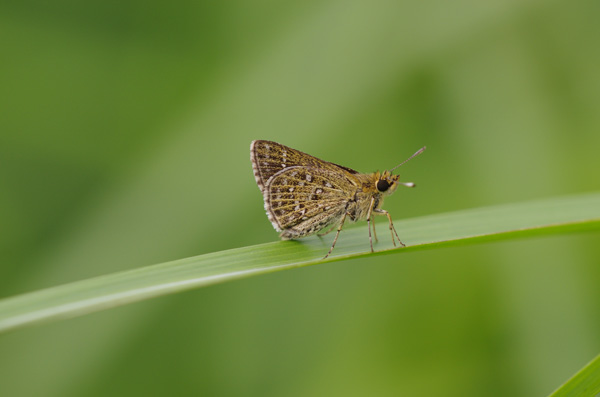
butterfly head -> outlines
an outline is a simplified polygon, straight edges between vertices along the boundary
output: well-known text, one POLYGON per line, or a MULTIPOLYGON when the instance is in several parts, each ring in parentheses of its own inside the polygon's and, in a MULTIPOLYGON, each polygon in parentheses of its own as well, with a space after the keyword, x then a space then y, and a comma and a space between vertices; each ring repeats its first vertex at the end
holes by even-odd
POLYGON ((393 193, 400 184, 407 187, 415 187, 415 184, 411 182, 399 182, 400 175, 393 175, 392 171, 423 152, 426 148, 424 147, 420 149, 406 160, 400 164, 388 171, 384 171, 382 174, 376 173, 377 179, 375 186, 378 192, 385 195, 389 195, 393 193))
POLYGON ((395 191, 399 184, 399 175, 392 175, 390 171, 384 171, 377 179, 375 186, 378 192, 387 195, 391 194, 395 191))

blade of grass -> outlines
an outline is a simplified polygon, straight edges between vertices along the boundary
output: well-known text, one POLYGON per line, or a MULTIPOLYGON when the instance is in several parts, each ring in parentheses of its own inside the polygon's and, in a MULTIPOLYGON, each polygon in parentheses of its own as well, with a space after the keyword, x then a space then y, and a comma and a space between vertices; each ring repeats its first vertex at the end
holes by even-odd
POLYGON ((600 355, 598 355, 572 377, 549 396, 550 397, 582 396, 597 396, 600 392, 600 355))
POLYGON ((333 253, 327 260, 322 260, 331 243, 332 235, 322 239, 316 237, 298 241, 281 241, 212 253, 88 279, 0 300, 0 332, 48 320, 72 317, 149 298, 235 279, 292 268, 364 256, 406 252, 445 246, 555 233, 589 230, 600 230, 600 193, 594 193, 491 207, 480 208, 397 221, 396 227, 407 247, 403 248, 394 248, 388 233, 380 233, 381 238, 376 247, 377 253, 370 253, 366 223, 360 227, 344 229, 333 253))

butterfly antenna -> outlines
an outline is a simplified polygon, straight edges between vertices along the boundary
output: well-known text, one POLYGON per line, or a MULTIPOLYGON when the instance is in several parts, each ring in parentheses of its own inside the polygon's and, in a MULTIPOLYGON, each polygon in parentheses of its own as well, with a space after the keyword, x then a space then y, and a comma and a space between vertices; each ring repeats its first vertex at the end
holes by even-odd
POLYGON ((401 163, 399 164, 395 167, 390 170, 391 173, 394 169, 395 169, 401 166, 418 155, 424 152, 426 148, 426 146, 424 146, 416 152, 411 156, 401 163))

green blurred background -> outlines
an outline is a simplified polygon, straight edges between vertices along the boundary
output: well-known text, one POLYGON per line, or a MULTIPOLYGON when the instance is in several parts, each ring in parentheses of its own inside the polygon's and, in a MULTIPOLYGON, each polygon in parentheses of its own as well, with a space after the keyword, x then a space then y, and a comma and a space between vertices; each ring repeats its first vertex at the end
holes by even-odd
MULTIPOLYGON (((252 139, 270 139, 366 173, 392 167, 426 144, 426 153, 401 168, 402 180, 417 182, 418 189, 402 189, 384 204, 395 219, 598 190, 600 163, 600 2, 588 1, 295 1, 70 1, 3 0, 0 6, 0 298, 80 279, 204 253, 277 240, 277 235, 266 218, 248 157, 252 139)), ((597 232, 450 248, 332 263, 241 280, 0 335, 0 394, 7 396, 205 395, 214 396, 539 396, 548 394, 600 351, 600 248, 597 232)))

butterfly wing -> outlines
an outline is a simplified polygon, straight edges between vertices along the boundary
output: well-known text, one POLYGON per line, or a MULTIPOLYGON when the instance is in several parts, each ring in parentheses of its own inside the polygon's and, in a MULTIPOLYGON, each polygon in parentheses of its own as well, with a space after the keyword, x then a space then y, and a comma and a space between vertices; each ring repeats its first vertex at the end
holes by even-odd
POLYGON ((348 202, 353 200, 357 187, 356 182, 343 173, 327 169, 302 166, 293 166, 279 171, 269 179, 263 191, 266 212, 275 229, 282 232, 281 238, 294 238, 307 236, 318 232, 339 222, 346 210, 348 202))
POLYGON ((265 187, 270 178, 284 169, 296 166, 301 166, 316 169, 322 169, 329 170, 333 172, 346 172, 352 174, 357 174, 358 172, 349 168, 321 160, 315 157, 272 141, 256 140, 251 143, 251 160, 256 181, 261 191, 264 195, 265 187))

